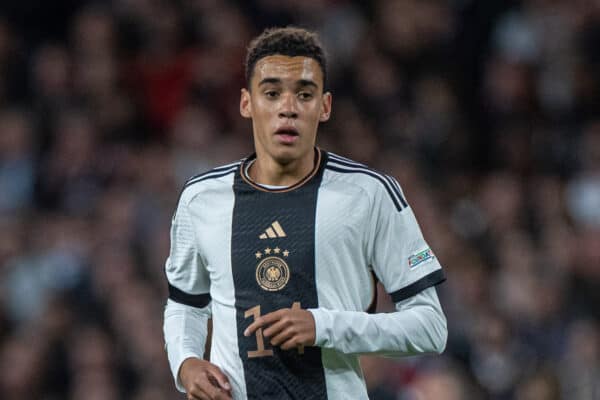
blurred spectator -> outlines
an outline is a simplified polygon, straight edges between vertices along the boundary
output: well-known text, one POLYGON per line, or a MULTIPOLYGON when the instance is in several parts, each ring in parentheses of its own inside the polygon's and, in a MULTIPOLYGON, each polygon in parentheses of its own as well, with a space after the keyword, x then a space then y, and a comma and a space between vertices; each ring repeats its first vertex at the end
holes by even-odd
POLYGON ((411 400, 427 400, 431 399, 450 400, 476 400, 481 398, 481 394, 468 384, 459 368, 450 365, 443 368, 439 367, 424 371, 422 374, 418 375, 407 391, 407 395, 401 397, 411 400))
MULTIPOLYGON (((519 400, 557 400, 561 399, 560 387, 557 379, 552 372, 542 370, 525 379, 517 388, 516 399, 519 400)), ((569 394, 568 398, 574 398, 569 394)))
POLYGON ((393 382, 388 381, 390 378, 389 369, 393 367, 393 363, 386 359, 382 360, 373 356, 365 356, 361 358, 361 366, 365 374, 366 384, 369 398, 381 400, 393 400, 397 398, 395 391, 392 386, 393 382))
POLYGON ((202 151, 212 146, 218 137, 218 133, 221 128, 218 124, 214 116, 207 110, 197 107, 189 106, 181 110, 175 118, 171 132, 171 141, 173 152, 173 164, 176 168, 172 172, 177 178, 177 183, 182 184, 188 179, 199 171, 209 170, 215 164, 214 160, 207 159, 210 155, 202 151))
POLYGON ((576 223, 594 228, 600 227, 600 121, 593 121, 586 126, 580 141, 578 152, 580 165, 580 172, 568 183, 567 192, 567 203, 570 214, 574 218, 576 223))
POLYGON ((600 331, 597 322, 593 321, 579 320, 572 323, 568 332, 568 342, 564 352, 560 370, 556 371, 561 375, 562 387, 563 398, 568 398, 576 400, 591 399, 597 398, 600 394, 600 331))
POLYGON ((31 117, 26 112, 18 110, 0 110, 0 188, 0 214, 15 212, 29 208, 33 202, 34 187, 36 170, 35 159, 35 147, 31 117))

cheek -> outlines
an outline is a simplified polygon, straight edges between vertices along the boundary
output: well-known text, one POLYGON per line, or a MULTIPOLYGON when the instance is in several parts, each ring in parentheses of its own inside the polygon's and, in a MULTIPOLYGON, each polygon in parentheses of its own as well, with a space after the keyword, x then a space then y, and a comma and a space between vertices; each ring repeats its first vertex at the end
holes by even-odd
POLYGON ((321 108, 319 105, 315 105, 311 110, 310 112, 311 118, 311 122, 313 122, 316 124, 318 124, 321 116, 321 108))
POLYGON ((255 103, 256 105, 255 114, 260 118, 265 120, 271 117, 276 114, 276 107, 270 102, 265 101, 267 100, 261 99, 255 103))
POLYGON ((255 103, 255 107, 253 109, 253 118, 256 124, 257 123, 262 123, 263 120, 267 118, 268 114, 268 112, 266 112, 264 107, 259 103, 255 103))

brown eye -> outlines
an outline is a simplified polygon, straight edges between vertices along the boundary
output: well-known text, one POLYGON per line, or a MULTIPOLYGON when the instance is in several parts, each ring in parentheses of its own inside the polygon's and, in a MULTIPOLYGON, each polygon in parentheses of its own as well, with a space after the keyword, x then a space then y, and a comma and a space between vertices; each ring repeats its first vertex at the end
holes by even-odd
POLYGON ((313 96, 312 93, 306 92, 300 92, 298 95, 298 97, 302 100, 308 100, 312 99, 313 96))
POLYGON ((280 94, 276 91, 274 90, 270 90, 265 92, 265 96, 268 98, 273 99, 277 98, 279 95, 280 94))

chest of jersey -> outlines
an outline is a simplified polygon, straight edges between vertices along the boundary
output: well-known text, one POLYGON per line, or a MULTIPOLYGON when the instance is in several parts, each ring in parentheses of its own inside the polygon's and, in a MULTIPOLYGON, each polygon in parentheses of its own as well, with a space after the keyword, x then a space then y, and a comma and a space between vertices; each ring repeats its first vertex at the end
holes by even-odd
POLYGON ((230 193, 216 192, 203 196, 203 202, 196 205, 198 226, 211 229, 196 229, 198 244, 211 278, 211 294, 214 300, 239 309, 247 309, 261 303, 263 313, 274 307, 291 307, 294 302, 301 302, 302 308, 317 307, 351 310, 365 310, 373 295, 364 240, 370 217, 368 202, 355 189, 326 182, 315 188, 308 185, 290 193, 274 193, 234 188, 230 193), (312 300, 305 298, 310 293, 312 300))

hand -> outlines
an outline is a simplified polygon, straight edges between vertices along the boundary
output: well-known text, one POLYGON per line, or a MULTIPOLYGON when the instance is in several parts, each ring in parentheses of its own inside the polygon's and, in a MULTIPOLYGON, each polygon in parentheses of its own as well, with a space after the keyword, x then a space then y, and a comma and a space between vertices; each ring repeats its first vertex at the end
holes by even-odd
POLYGON ((231 391, 231 387, 225 374, 216 366, 207 361, 196 358, 188 358, 182 364, 179 374, 180 379, 186 391, 188 400, 223 400, 232 399, 231 391))
POLYGON ((274 346, 279 346, 284 350, 289 350, 297 347, 310 346, 314 345, 315 341, 315 322, 312 313, 306 310, 294 307, 281 309, 264 315, 258 318, 245 330, 244 335, 249 336, 253 334, 258 329, 263 328, 263 336, 267 338, 271 338, 270 343, 274 346))

